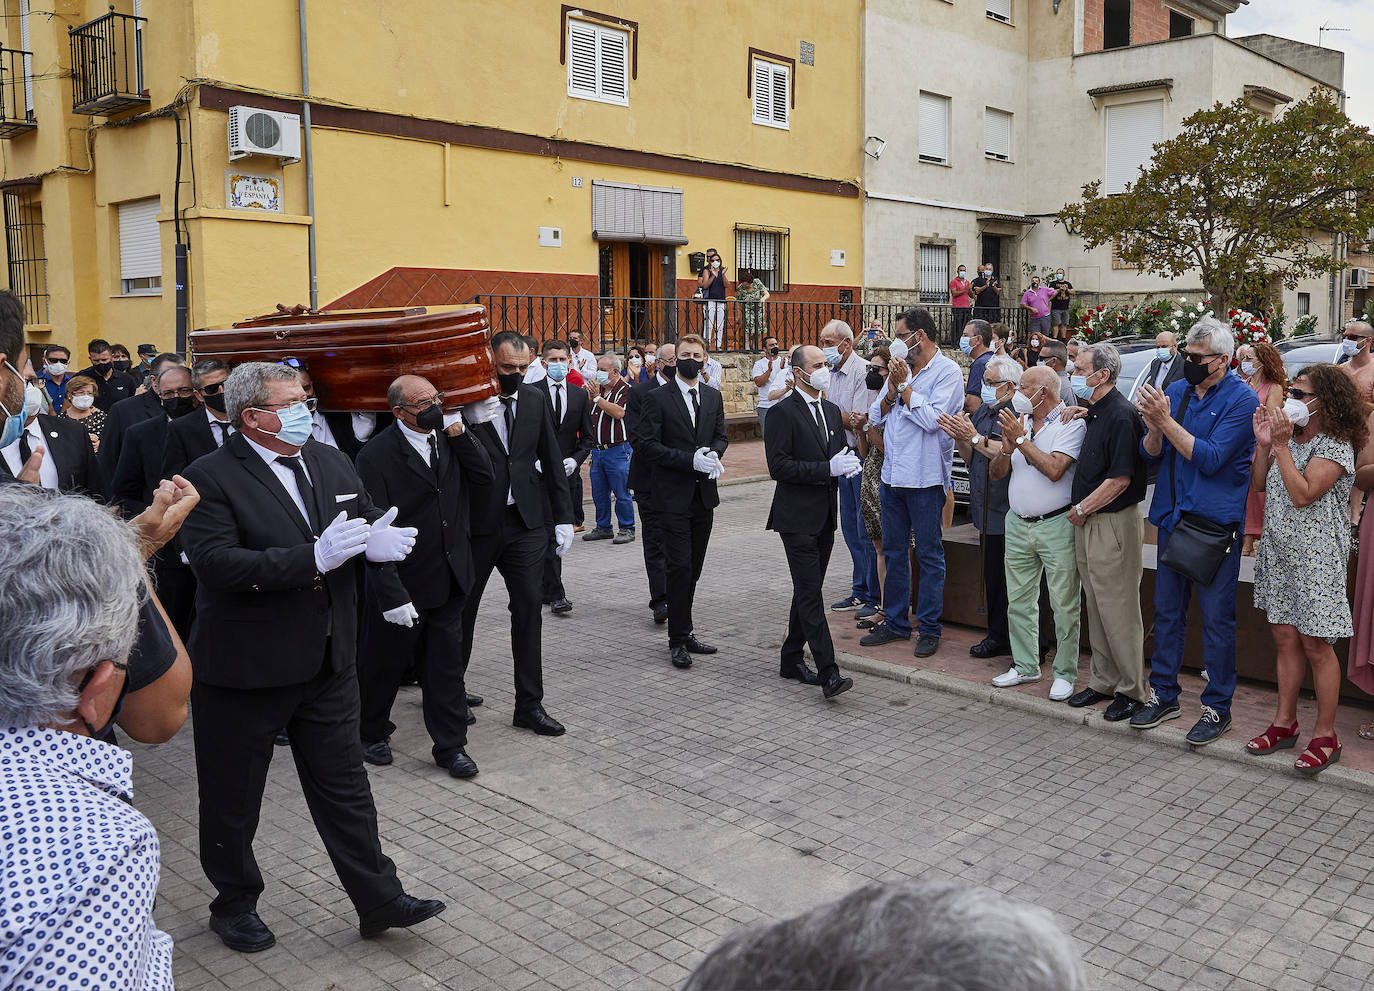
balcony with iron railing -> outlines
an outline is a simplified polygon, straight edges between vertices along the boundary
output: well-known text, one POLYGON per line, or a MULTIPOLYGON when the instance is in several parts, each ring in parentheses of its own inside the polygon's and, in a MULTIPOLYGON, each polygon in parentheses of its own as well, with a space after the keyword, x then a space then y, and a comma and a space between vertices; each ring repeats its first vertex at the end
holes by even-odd
POLYGON ((108 116, 125 110, 150 105, 143 81, 142 30, 147 18, 117 13, 112 8, 109 13, 78 27, 69 28, 72 72, 73 113, 108 116))
POLYGON ((34 130, 37 126, 33 108, 32 81, 31 71, 32 57, 31 53, 19 50, 0 48, 0 138, 9 138, 34 130))

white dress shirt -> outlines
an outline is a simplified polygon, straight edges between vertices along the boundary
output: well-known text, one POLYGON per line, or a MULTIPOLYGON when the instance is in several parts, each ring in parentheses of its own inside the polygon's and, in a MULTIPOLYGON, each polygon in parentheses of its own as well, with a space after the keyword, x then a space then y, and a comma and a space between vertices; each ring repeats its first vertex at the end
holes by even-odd
POLYGON ((770 400, 768 397, 773 390, 784 388, 789 368, 787 356, 779 354, 776 358, 759 358, 751 369, 751 379, 768 372, 770 377, 764 385, 757 387, 758 395, 757 407, 767 409, 779 400, 770 400))
POLYGON ((561 382, 556 382, 550 379, 548 383, 550 394, 551 409, 556 424, 561 424, 567 415, 568 405, 568 396, 566 379, 561 382))
POLYGON ((434 435, 434 431, 422 432, 414 430, 398 419, 396 422, 401 431, 402 435, 414 450, 420 455, 421 459, 427 465, 434 467, 431 460, 430 440, 434 435))
POLYGON ((161 991, 172 988, 172 939, 156 927, 152 915, 160 876, 160 849, 156 831, 146 817, 130 804, 132 754, 116 746, 64 731, 30 727, 0 729, 0 830, 6 838, 0 857, 0 986, 8 989, 67 988, 133 988, 161 991))
MULTIPOLYGON (((28 437, 31 454, 42 448, 45 452, 39 470, 39 483, 41 487, 54 491, 58 491, 59 483, 58 470, 51 452, 44 438, 39 420, 35 417, 26 427, 24 432, 28 437)), ((20 442, 18 439, 3 450, 3 455, 13 475, 17 477, 23 466, 20 449, 20 442)))
POLYGON ((939 413, 955 415, 963 408, 964 378, 959 365, 938 351, 925 366, 911 376, 912 388, 905 403, 899 397, 893 409, 885 414, 882 408, 887 389, 879 390, 869 412, 869 423, 884 430, 884 458, 881 475, 883 483, 902 488, 950 487, 954 441, 937 426, 939 413))
POLYGON ((322 412, 317 409, 312 415, 312 437, 318 442, 339 450, 337 441, 322 412))
POLYGON ((718 391, 722 391, 723 377, 723 369, 719 361, 713 357, 709 357, 704 364, 704 383, 718 391))
MULTIPOLYGON (((285 465, 277 462, 277 458, 283 456, 260 445, 244 435, 244 439, 249 445, 263 460, 279 481, 300 512, 307 525, 307 529, 311 528, 310 518, 306 505, 297 484, 295 472, 285 465)), ((307 480, 310 480, 309 468, 305 466, 307 480)), ((300 464, 305 465, 303 457, 300 464)))
POLYGON ((1161 362, 1153 383, 1152 384, 1155 388, 1162 391, 1164 387, 1164 380, 1169 374, 1175 361, 1180 360, 1179 354, 1175 353, 1173 357, 1167 362, 1161 362))
POLYGON ((585 379, 594 380, 597 368, 597 356, 585 348, 571 353, 570 363, 585 379))
MULTIPOLYGON (((878 390, 869 390, 865 382, 870 364, 855 350, 851 350, 845 361, 832 370, 830 387, 826 390, 826 398, 838 406, 842 414, 868 410, 878 395, 878 390)), ((857 447, 857 438, 851 430, 846 429, 847 443, 852 447, 857 447)))
MULTIPOLYGON (((1020 447, 1011 455, 1011 472, 1008 487, 1008 499, 1011 510, 1024 518, 1042 516, 1064 508, 1071 502, 1076 465, 1071 463, 1058 481, 1052 481, 1027 461, 1020 447)), ((1028 439, 1023 444, 1033 444, 1045 453, 1064 453, 1076 461, 1086 433, 1087 419, 1065 421, 1060 415, 1064 409, 1062 405, 1048 415, 1041 429, 1031 438, 1030 416, 1022 416, 1022 422, 1028 439)))
POLYGON ((698 404, 701 400, 703 384, 698 380, 696 384, 690 387, 680 378, 673 379, 681 391, 686 408, 694 429, 697 421, 696 413, 689 390, 695 390, 697 394, 698 404))
POLYGON ((533 360, 525 373, 524 382, 527 384, 533 384, 543 379, 547 376, 547 370, 541 360, 533 360))
POLYGON ((218 419, 213 411, 206 407, 205 412, 211 428, 210 432, 215 441, 217 447, 222 447, 225 439, 229 433, 232 433, 232 427, 227 419, 223 420, 218 419))

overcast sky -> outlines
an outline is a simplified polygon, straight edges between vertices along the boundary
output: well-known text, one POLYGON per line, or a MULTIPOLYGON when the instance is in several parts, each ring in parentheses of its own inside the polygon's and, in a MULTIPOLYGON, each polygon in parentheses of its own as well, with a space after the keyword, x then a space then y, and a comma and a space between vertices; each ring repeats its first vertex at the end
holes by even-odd
POLYGON ((1369 0, 1252 0, 1227 18, 1227 34, 1232 37, 1265 32, 1314 45, 1318 43, 1318 29, 1324 24, 1350 30, 1323 33, 1322 45, 1345 51, 1345 88, 1348 94, 1347 114, 1357 123, 1374 129, 1374 60, 1360 54, 1369 52, 1374 44, 1374 3, 1369 0))

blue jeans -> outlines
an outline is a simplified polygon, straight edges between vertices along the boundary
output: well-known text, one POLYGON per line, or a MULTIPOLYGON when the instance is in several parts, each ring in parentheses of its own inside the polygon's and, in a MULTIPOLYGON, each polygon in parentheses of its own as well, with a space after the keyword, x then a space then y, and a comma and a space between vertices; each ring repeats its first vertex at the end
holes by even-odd
POLYGON ((611 529, 611 494, 615 496, 615 510, 619 529, 632 531, 635 527, 634 508, 628 486, 628 475, 632 449, 627 442, 603 450, 595 449, 590 452, 590 480, 598 529, 611 529))
POLYGON ((840 477, 838 481, 840 527, 852 561, 852 596, 861 599, 865 604, 877 606, 881 601, 881 589, 878 583, 876 553, 863 522, 860 503, 861 475, 850 478, 840 477))
MULTIPOLYGON (((1224 716, 1229 713, 1237 680, 1236 661, 1236 606, 1242 542, 1238 539, 1209 586, 1196 586, 1201 610, 1203 654, 1207 682, 1200 701, 1224 716)), ((1187 614, 1194 582, 1164 565, 1158 565, 1155 580, 1154 654, 1151 661, 1150 686, 1161 704, 1173 704, 1179 696, 1178 674, 1182 664, 1187 630, 1187 614)), ((1160 528, 1157 539, 1158 555, 1162 557, 1172 531, 1160 528)))
POLYGON ((881 488, 882 523, 882 545, 886 566, 886 579, 883 587, 884 617, 889 630, 901 636, 910 636, 912 629, 908 616, 911 592, 909 539, 914 534, 915 556, 920 569, 920 586, 915 610, 920 635, 941 636, 945 567, 941 522, 945 499, 945 489, 941 486, 914 488, 895 487, 884 484, 881 488))

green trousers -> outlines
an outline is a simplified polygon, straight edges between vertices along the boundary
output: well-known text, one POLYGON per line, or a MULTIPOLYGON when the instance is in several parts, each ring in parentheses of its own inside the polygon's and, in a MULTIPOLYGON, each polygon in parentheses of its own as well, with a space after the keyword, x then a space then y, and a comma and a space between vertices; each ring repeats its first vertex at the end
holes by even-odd
POLYGON ((1053 666, 1053 676, 1074 683, 1078 674, 1081 588, 1076 559, 1074 528, 1065 514, 1030 524, 1010 510, 1005 517, 1005 574, 1007 587, 1009 628, 1015 668, 1023 675, 1033 675, 1039 672, 1039 589, 1041 574, 1045 575, 1056 628, 1057 651, 1053 666))

